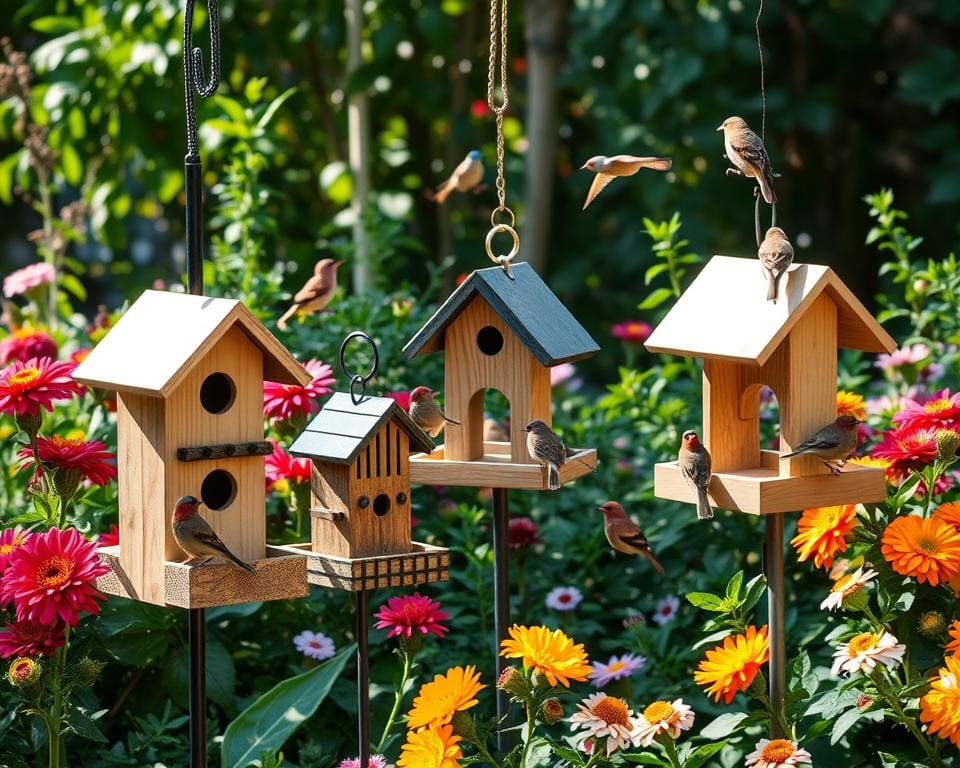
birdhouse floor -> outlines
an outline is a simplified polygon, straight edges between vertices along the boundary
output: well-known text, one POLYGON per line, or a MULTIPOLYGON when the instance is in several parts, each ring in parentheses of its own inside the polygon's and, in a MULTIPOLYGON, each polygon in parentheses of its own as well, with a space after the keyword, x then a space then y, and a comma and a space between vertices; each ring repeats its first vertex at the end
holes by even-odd
MULTIPOLYGON (((521 464, 511 462, 510 444, 505 442, 484 442, 484 454, 482 458, 471 461, 445 460, 443 444, 431 452, 414 454, 410 458, 411 481, 418 484, 543 490, 547 490, 547 471, 537 463, 521 464)), ((575 449, 560 469, 560 483, 570 482, 595 470, 597 461, 596 449, 575 449)))
POLYGON ((111 572, 97 579, 97 588, 108 594, 163 605, 185 608, 206 608, 250 602, 306 597, 308 593, 306 558, 297 553, 285 553, 287 557, 270 557, 249 562, 257 571, 251 575, 231 564, 219 561, 212 561, 203 565, 189 566, 179 562, 165 561, 164 601, 150 600, 136 593, 120 562, 119 545, 97 549, 100 561, 111 568, 111 572))
POLYGON ((447 549, 411 541, 411 551, 407 553, 353 559, 333 557, 311 551, 311 543, 279 546, 267 545, 268 556, 285 559, 291 555, 307 556, 307 578, 310 585, 351 591, 416 585, 448 580, 449 553, 447 549))
MULTIPOLYGON (((778 473, 779 456, 776 451, 761 451, 763 467, 729 472, 714 473, 709 489, 711 501, 715 507, 757 515, 793 512, 809 508, 847 504, 881 502, 886 498, 886 480, 884 471, 879 468, 847 464, 840 475, 821 474, 796 477, 781 477, 778 473)), ((695 494, 686 483, 676 462, 666 462, 654 465, 655 496, 661 498, 696 504, 695 494)))

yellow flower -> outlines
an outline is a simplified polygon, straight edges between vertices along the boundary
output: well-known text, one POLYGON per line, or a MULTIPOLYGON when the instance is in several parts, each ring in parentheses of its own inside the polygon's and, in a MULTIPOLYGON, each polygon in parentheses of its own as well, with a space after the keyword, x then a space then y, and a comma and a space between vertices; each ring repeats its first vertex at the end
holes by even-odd
POLYGON ((960 620, 956 620, 951 623, 947 629, 947 631, 951 639, 945 647, 945 652, 951 654, 956 654, 960 649, 960 620))
POLYGON ((480 676, 472 665, 455 667, 448 670, 445 675, 436 675, 432 681, 423 685, 413 703, 413 707, 408 715, 408 726, 412 729, 419 729, 430 726, 438 726, 450 723, 454 715, 477 704, 476 694, 485 686, 479 683, 480 676))
POLYGON ((887 483, 892 485, 896 485, 900 478, 897 474, 890 471, 894 463, 888 459, 870 456, 848 458, 847 463, 862 466, 879 468, 884 470, 887 483))
POLYGON ((938 734, 940 738, 950 740, 955 746, 960 747, 960 682, 960 658, 949 656, 945 658, 946 667, 940 668, 938 676, 931 679, 931 689, 920 700, 920 719, 922 723, 928 723, 928 734, 938 734))
POLYGON ((856 393, 845 391, 838 391, 836 395, 836 416, 850 415, 862 421, 866 418, 866 411, 864 399, 862 396, 856 393))
POLYGON ((570 680, 584 682, 591 671, 583 645, 574 643, 572 639, 559 630, 552 630, 543 626, 528 627, 515 625, 509 629, 510 638, 503 640, 501 644, 501 656, 509 658, 522 658, 525 669, 531 668, 545 676, 550 685, 555 686, 559 683, 566 687, 570 686, 570 680))
POLYGON ((706 694, 714 696, 714 700, 718 701, 722 698, 727 705, 732 701, 736 693, 747 689, 752 683, 761 666, 769 660, 768 627, 765 625, 758 630, 753 626, 747 626, 745 634, 727 637, 722 644, 707 652, 705 659, 700 662, 694 675, 695 683, 707 687, 706 694))
POLYGON ((804 510, 797 524, 798 534, 790 541, 797 551, 799 561, 804 562, 813 555, 816 567, 829 568, 837 552, 845 552, 847 547, 845 537, 859 525, 856 516, 855 505, 839 505, 804 510))
POLYGON ((960 534, 949 524, 933 518, 924 518, 914 515, 906 515, 894 519, 885 529, 881 541, 881 551, 893 570, 899 574, 916 578, 919 583, 927 582, 934 587, 960 574, 960 534))
POLYGON ((462 756, 462 751, 458 743, 462 738, 453 734, 453 728, 450 724, 408 732, 406 741, 401 749, 401 754, 397 762, 398 768, 458 768, 458 761, 462 756))

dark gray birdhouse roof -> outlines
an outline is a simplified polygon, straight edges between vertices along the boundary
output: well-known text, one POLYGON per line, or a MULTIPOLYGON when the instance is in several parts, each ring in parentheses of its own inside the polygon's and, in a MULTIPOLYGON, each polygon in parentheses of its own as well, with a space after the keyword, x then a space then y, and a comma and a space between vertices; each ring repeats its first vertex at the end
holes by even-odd
POLYGON ((317 415, 294 442, 290 449, 291 455, 344 464, 352 463, 366 444, 387 420, 395 417, 409 437, 411 451, 428 452, 434 450, 434 444, 394 399, 386 397, 365 397, 358 405, 354 404, 350 395, 346 393, 334 393, 317 415))
POLYGON ((548 367, 589 357, 599 351, 599 346, 527 263, 512 264, 509 277, 500 266, 475 271, 463 282, 403 349, 404 355, 409 358, 443 349, 444 344, 444 331, 476 295, 482 296, 493 309, 541 364, 548 367))

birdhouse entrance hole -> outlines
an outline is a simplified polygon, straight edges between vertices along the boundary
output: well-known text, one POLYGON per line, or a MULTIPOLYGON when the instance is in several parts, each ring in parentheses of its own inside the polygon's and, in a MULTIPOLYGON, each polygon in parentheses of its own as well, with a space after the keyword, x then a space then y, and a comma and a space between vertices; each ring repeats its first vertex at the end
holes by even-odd
POLYGON ((504 348, 504 337, 500 330, 490 325, 481 328, 477 333, 476 340, 477 346, 480 352, 488 356, 495 356, 504 348))
POLYGON ((391 508, 391 498, 386 494, 378 494, 373 501, 373 511, 377 516, 382 517, 388 514, 391 508))
POLYGON ((221 469, 215 469, 206 476, 201 485, 201 498, 204 504, 212 510, 221 510, 229 506, 233 501, 237 492, 237 484, 235 479, 228 471, 221 469))
POLYGON ((207 376, 202 383, 200 389, 200 398, 201 404, 206 411, 212 414, 221 414, 230 409, 234 402, 236 394, 236 387, 233 381, 226 373, 216 372, 207 376))

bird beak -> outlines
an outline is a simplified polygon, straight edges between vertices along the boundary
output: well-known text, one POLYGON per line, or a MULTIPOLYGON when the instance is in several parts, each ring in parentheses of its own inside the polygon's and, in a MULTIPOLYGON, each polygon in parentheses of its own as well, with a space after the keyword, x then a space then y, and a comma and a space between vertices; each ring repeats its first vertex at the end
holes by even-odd
POLYGON ((338 268, 345 263, 346 263, 346 260, 339 260, 334 263, 334 269, 338 268))
POLYGON ((721 123, 721 125, 717 127, 716 131, 719 131, 717 132, 724 130, 724 127, 721 123))
POLYGON ((605 511, 603 507, 602 506, 598 506, 596 509, 599 511, 603 512, 605 511))
POLYGON ((580 170, 588 170, 589 168, 589 162, 585 163, 581 166, 580 170))

